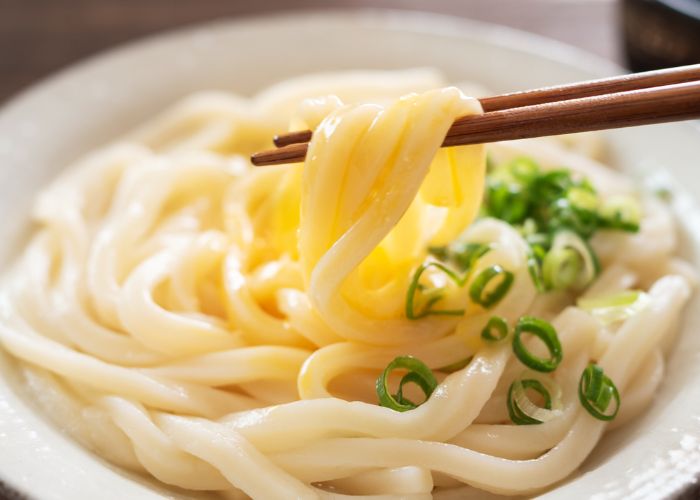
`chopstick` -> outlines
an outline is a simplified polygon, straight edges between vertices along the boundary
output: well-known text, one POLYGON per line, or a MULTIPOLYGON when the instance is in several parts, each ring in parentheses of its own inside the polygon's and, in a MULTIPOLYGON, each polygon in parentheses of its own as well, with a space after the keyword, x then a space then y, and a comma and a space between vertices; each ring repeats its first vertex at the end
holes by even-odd
MULTIPOLYGON (((464 145, 624 127, 700 118, 700 64, 684 67, 526 91, 480 99, 485 110, 484 114, 458 118, 449 130, 442 146, 464 145)), ((274 142, 282 147, 252 155, 251 160, 255 165, 270 165, 303 161, 312 131, 301 131, 276 137, 274 142)))
MULTIPOLYGON (((511 93, 479 99, 484 112, 490 112, 513 108, 593 96, 674 84, 700 80, 700 64, 632 74, 628 74, 607 78, 548 87, 511 93)), ((303 130, 275 136, 273 140, 275 146, 282 147, 290 144, 306 142, 310 141, 312 134, 311 130, 303 130)))

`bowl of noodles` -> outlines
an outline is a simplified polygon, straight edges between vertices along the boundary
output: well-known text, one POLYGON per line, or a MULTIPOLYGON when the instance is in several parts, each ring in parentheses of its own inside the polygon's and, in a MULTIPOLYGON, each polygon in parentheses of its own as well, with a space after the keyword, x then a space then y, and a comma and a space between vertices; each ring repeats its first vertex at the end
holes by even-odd
POLYGON ((572 136, 438 149, 454 118, 483 112, 476 97, 609 75, 621 71, 577 50, 502 28, 424 14, 355 10, 221 22, 151 38, 86 61, 28 90, 0 110, 1 206, 7 217, 2 227, 0 302, 0 479, 9 489, 36 498, 469 498, 532 497, 659 498, 688 491, 700 471, 700 347, 696 284, 700 183, 693 170, 700 157, 699 131, 691 124, 674 124, 572 136), (250 153, 269 148, 274 133, 313 128, 306 163, 256 168, 249 163, 250 153))

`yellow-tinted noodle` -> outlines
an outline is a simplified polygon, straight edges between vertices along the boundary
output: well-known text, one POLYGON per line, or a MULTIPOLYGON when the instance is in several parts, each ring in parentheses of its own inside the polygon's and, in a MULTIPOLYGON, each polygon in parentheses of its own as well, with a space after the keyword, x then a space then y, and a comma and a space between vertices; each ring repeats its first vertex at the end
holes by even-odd
MULTIPOLYGON (((51 417, 88 447, 117 464, 180 488, 262 499, 378 495, 425 498, 442 489, 463 484, 497 493, 526 494, 545 489, 574 472, 603 435, 607 424, 591 417, 577 402, 578 377, 590 360, 599 364, 621 392, 618 426, 646 407, 663 376, 663 355, 690 291, 692 277, 675 256, 676 239, 667 206, 643 196, 640 233, 598 233, 591 242, 602 261, 602 273, 586 296, 638 289, 648 292, 648 305, 622 321, 607 325, 575 306, 575 297, 560 293, 538 294, 528 272, 529 247, 516 228, 497 220, 477 217, 483 194, 486 152, 497 162, 529 155, 545 169, 564 166, 589 179, 602 197, 634 195, 630 182, 581 151, 596 139, 541 140, 439 149, 447 129, 457 116, 481 113, 480 105, 429 69, 394 72, 357 72, 309 76, 279 84, 248 100, 219 92, 192 95, 141 128, 73 165, 38 196, 32 213, 40 228, 5 277, 0 290, 0 345, 15 358, 28 386, 51 417), (537 315, 555 326, 565 358, 552 375, 561 389, 560 415, 540 425, 516 426, 507 419, 507 388, 525 369, 512 354, 511 339, 488 343, 480 334, 491 317, 501 317, 512 327, 522 315, 537 315), (433 309, 464 310, 464 314, 405 317, 406 292, 415 270, 430 259, 427 249, 458 239, 489 245, 462 285, 451 282, 433 265, 420 277, 443 294, 433 309), (439 383, 429 399, 411 411, 399 412, 378 405, 374 380, 398 356, 414 356, 431 368, 439 383), (306 163, 253 169, 247 155, 269 146, 270 137, 286 128, 315 128, 306 163), (487 310, 469 298, 472 279, 495 265, 513 275, 508 291, 487 310), (467 360, 472 361, 460 369, 439 371, 467 360)), ((547 356, 530 338, 527 347, 536 356, 547 356)), ((389 377, 390 392, 395 392, 401 371, 389 377)), ((410 400, 423 401, 422 393, 408 393, 410 400)))

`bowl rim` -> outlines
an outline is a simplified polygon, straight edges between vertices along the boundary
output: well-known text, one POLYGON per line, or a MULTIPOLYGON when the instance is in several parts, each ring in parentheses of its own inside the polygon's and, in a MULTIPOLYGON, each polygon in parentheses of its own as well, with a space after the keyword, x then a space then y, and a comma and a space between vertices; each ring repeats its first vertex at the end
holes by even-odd
POLYGON ((110 59, 128 55, 132 52, 204 31, 234 29, 240 26, 250 27, 257 24, 264 25, 296 19, 304 20, 315 19, 351 19, 366 23, 384 24, 387 30, 433 33, 439 28, 441 33, 464 38, 464 28, 468 27, 470 31, 468 38, 487 36, 489 45, 511 48, 516 46, 525 52, 538 52, 539 57, 568 65, 573 58, 601 75, 620 73, 627 71, 624 67, 603 57, 562 41, 532 32, 504 25, 453 15, 420 10, 364 7, 354 8, 335 7, 323 8, 289 9, 266 13, 253 13, 193 23, 147 34, 104 48, 67 64, 43 76, 39 77, 0 101, 0 116, 43 89, 67 78, 72 78, 73 74, 96 65, 109 64, 110 59), (400 28, 391 22, 401 20, 400 28))
MULTIPOLYGON (((590 73, 602 77, 622 73, 629 70, 609 60, 580 48, 558 40, 517 28, 455 15, 412 9, 362 7, 355 8, 341 7, 319 8, 312 7, 291 10, 287 8, 274 12, 246 14, 193 23, 148 34, 102 49, 68 64, 37 79, 0 101, 0 118, 63 81, 72 79, 81 72, 103 65, 111 64, 120 57, 128 57, 147 48, 204 32, 223 30, 234 30, 242 27, 253 28, 257 25, 266 26, 295 19, 308 21, 339 20, 362 23, 366 26, 373 26, 387 30, 411 33, 438 33, 452 37, 484 40, 488 45, 511 49, 515 47, 524 52, 535 53, 543 59, 569 66, 572 59, 577 61, 576 66, 586 66, 590 73)), ((17 500, 26 500, 34 498, 31 494, 14 485, 11 479, 3 476, 0 470, 0 499, 17 500)), ((668 498, 685 500, 700 496, 700 474, 671 494, 668 498)), ((676 124, 700 132, 700 121, 676 124)))

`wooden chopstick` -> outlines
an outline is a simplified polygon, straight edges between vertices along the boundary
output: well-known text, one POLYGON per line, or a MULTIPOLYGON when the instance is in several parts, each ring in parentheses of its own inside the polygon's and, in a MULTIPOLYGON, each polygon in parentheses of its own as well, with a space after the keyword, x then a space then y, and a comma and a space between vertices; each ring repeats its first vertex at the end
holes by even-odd
MULTIPOLYGON (((479 99, 485 113, 513 108, 607 94, 661 86, 700 80, 700 64, 692 65, 619 76, 523 91, 483 98, 479 99)), ((312 136, 312 130, 302 130, 275 136, 273 142, 278 147, 296 143, 309 142, 312 136)))
MULTIPOLYGON (((633 126, 689 119, 700 118, 700 78, 696 81, 662 86, 518 107, 458 118, 449 130, 441 146, 451 146, 483 143, 633 126)), ((272 165, 303 161, 308 148, 308 143, 297 143, 252 155, 251 160, 255 166, 272 165)))

